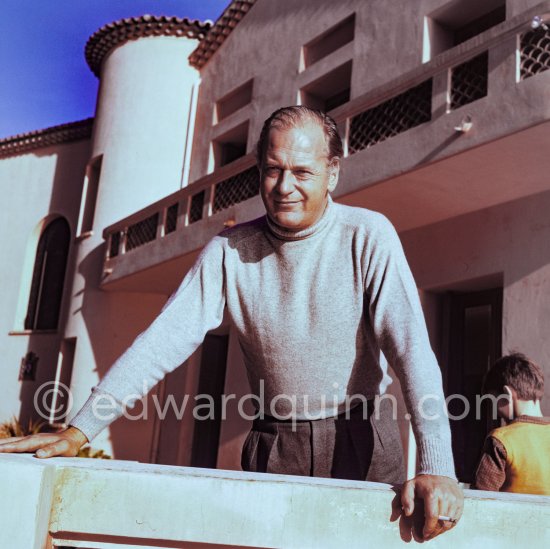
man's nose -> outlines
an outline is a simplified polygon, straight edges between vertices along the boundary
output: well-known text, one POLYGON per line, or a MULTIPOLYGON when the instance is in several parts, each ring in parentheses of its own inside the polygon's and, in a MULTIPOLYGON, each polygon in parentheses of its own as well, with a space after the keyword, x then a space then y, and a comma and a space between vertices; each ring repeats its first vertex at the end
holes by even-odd
POLYGON ((277 189, 278 193, 283 195, 287 195, 292 193, 294 189, 294 177, 291 171, 287 170, 283 170, 280 174, 279 180, 277 185, 277 189))

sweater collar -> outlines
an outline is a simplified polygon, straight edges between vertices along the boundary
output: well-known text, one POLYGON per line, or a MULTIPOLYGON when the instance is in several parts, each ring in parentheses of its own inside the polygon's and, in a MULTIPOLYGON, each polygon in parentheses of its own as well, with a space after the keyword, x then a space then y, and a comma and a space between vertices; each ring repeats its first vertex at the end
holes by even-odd
POLYGON ((334 214, 334 208, 332 199, 330 195, 328 195, 327 205, 320 219, 312 225, 304 229, 298 230, 288 230, 274 223, 266 213, 267 224, 271 232, 278 238, 289 241, 304 240, 320 232, 327 227, 334 214))

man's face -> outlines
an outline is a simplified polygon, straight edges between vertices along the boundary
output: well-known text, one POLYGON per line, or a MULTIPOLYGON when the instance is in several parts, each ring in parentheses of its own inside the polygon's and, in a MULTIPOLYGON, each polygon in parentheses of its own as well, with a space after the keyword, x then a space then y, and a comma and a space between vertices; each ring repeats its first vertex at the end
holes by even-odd
POLYGON ((322 215, 326 207, 328 199, 328 192, 335 188, 338 180, 339 166, 338 159, 329 164, 327 155, 328 148, 323 130, 316 122, 307 122, 303 125, 284 129, 272 129, 269 134, 261 174, 261 195, 268 215, 273 222, 286 229, 301 230, 313 225, 322 215))

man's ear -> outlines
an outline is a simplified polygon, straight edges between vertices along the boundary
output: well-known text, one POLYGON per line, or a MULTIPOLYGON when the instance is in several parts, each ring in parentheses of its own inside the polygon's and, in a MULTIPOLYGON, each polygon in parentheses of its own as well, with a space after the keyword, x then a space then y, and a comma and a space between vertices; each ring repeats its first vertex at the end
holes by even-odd
POLYGON ((328 191, 333 192, 337 185, 339 179, 340 163, 340 157, 335 157, 330 161, 329 170, 329 174, 328 191))

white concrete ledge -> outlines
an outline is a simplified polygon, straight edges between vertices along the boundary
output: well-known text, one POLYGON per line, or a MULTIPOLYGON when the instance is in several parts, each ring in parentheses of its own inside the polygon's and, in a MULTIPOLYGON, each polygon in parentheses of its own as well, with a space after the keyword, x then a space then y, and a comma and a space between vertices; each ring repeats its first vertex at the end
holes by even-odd
MULTIPOLYGON (((391 506, 397 492, 388 485, 359 482, 140 464, 135 462, 59 458, 42 461, 27 455, 0 455, 0 470, 3 478, 0 521, 0 548, 27 549, 60 545, 101 549, 141 547, 203 548, 207 547, 316 548, 403 547, 415 539, 413 522, 399 518, 391 506)), ((522 547, 539 548, 550 546, 550 497, 467 491, 464 518, 452 531, 430 542, 431 547, 502 549, 522 547)))

